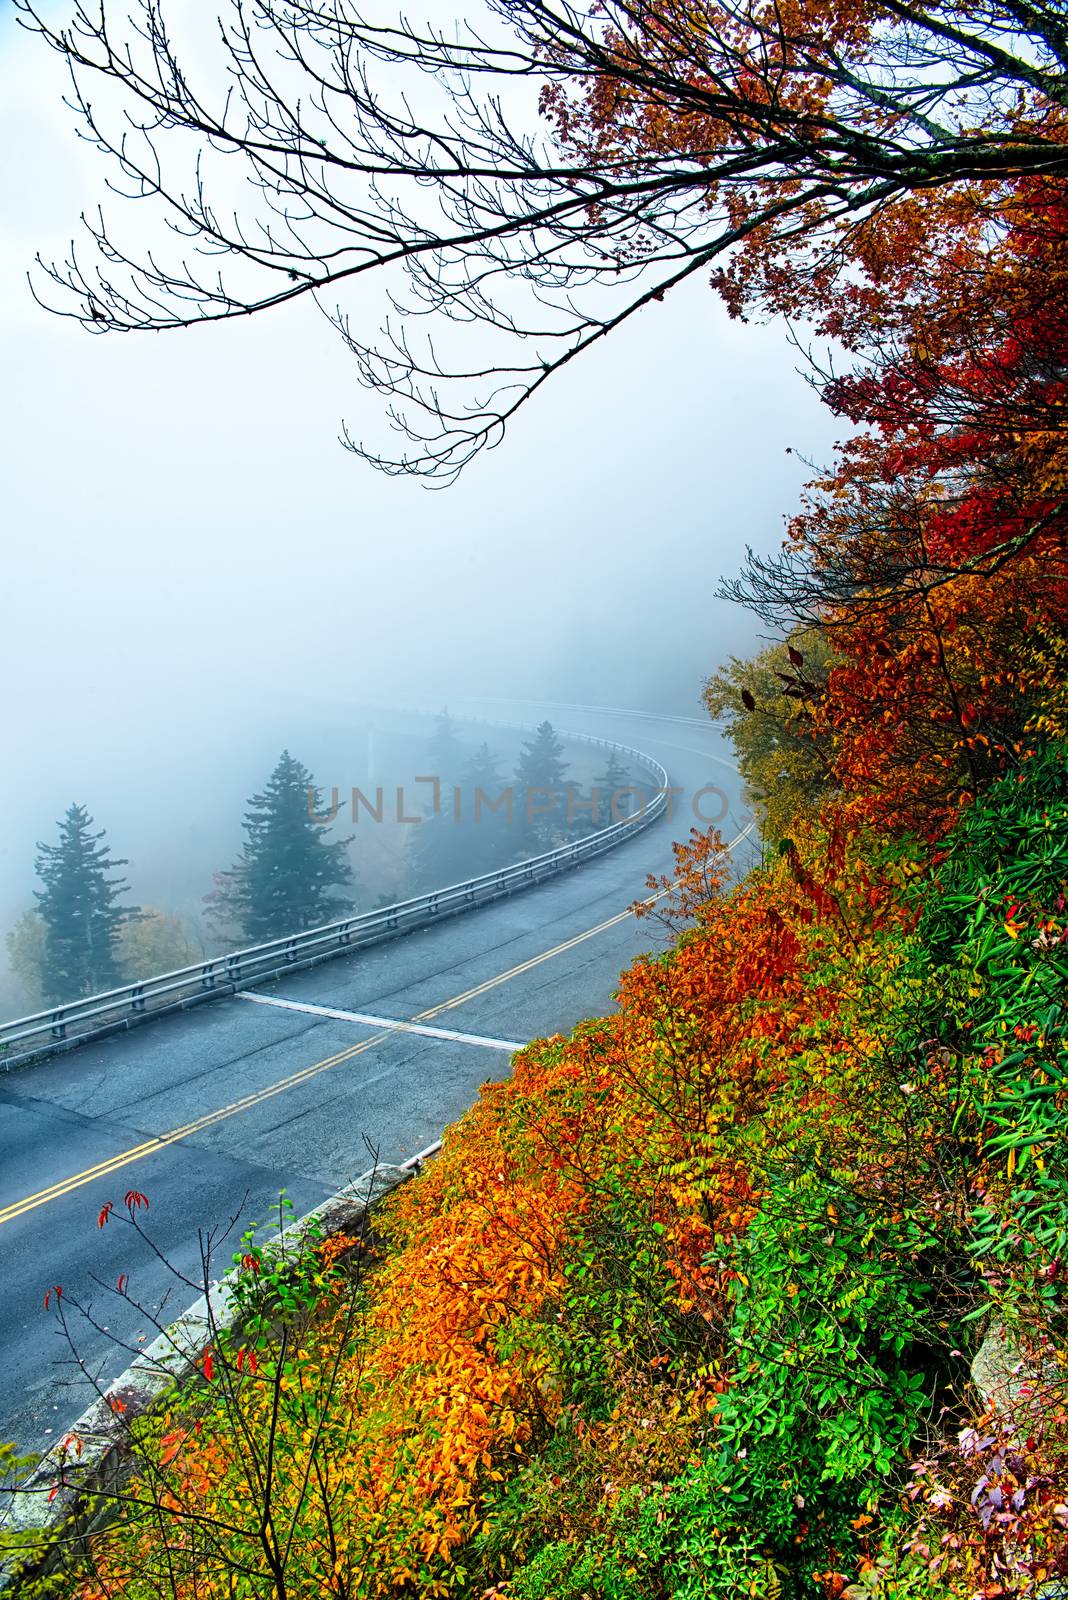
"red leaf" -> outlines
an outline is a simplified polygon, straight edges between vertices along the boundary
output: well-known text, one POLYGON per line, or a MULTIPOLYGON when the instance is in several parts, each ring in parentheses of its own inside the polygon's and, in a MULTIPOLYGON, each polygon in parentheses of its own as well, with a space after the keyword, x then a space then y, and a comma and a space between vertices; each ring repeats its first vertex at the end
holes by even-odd
POLYGON ((119 1275, 117 1282, 117 1293, 124 1294, 128 1280, 128 1276, 125 1272, 119 1275))
POLYGON ((98 1228, 102 1229, 109 1219, 113 1206, 113 1202, 108 1201, 102 1208, 98 1217, 98 1228))
POLYGON ((203 1371, 205 1379, 209 1382, 213 1381, 214 1364, 212 1352, 210 1350, 204 1354, 203 1363, 203 1371))
POLYGON ((147 1196, 139 1191, 132 1189, 125 1194, 124 1203, 131 1213, 138 1208, 149 1209, 149 1202, 147 1196))

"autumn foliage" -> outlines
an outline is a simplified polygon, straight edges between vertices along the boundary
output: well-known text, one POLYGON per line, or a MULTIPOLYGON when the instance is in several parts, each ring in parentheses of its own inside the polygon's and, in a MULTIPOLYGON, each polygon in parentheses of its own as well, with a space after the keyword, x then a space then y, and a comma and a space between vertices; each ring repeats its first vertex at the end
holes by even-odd
MULTIPOLYGON (((252 1355, 221 1354, 241 1412, 213 1404, 211 1380, 159 1437, 145 1436, 157 1487, 95 1541, 79 1600, 110 1595, 477 1595, 500 1600, 651 1600, 755 1596, 1051 1596, 1068 1576, 1068 1419, 1064 1287, 1068 1254, 1066 965, 1068 682, 1068 195, 1058 174, 976 174, 830 229, 825 253, 754 235, 720 287, 739 314, 760 301, 812 316, 856 358, 852 371, 823 379, 827 402, 857 430, 809 490, 778 559, 751 561, 734 591, 788 631, 788 645, 750 674, 720 675, 711 693, 731 718, 756 799, 780 782, 762 865, 737 884, 712 834, 678 846, 678 871, 644 909, 677 925, 674 946, 621 974, 616 1012, 520 1052, 509 1081, 487 1087, 425 1172, 383 1207, 375 1266, 355 1300, 326 1272, 308 1307, 298 1356, 269 1327, 252 1355), (271 1539, 241 1431, 272 1440, 271 1539), (204 1544, 202 1519, 226 1523, 230 1539, 204 1544)), ((562 140, 630 154, 714 146, 715 117, 683 115, 625 73, 548 102, 562 140)), ((806 15, 819 13, 826 60, 862 50, 909 7, 782 8, 783 100, 754 100, 754 124, 819 130, 844 91, 796 59, 806 15)), ((1063 109, 1025 93, 992 109, 1021 141, 1063 150, 1063 109)), ((648 49, 677 53, 692 13, 676 6, 648 49)), ((902 124, 870 112, 883 140, 902 124)), ((941 9, 946 30, 973 8, 941 9)))
MULTIPOLYGON (((382 1255, 360 1313, 324 1279, 300 1357, 271 1345, 236 1356, 244 1427, 268 1432, 282 1370, 272 1517, 297 1528, 283 1592, 364 1595, 497 1593, 516 1596, 840 1594, 851 1579, 885 1595, 973 1595, 1059 1571, 1066 1416, 1057 1304, 1068 1217, 1061 1146, 1066 835, 1065 752, 1058 746, 993 785, 937 847, 883 836, 828 809, 739 887, 728 888, 713 838, 696 838, 681 852, 678 897, 660 908, 690 923, 668 956, 643 960, 622 976, 617 1013, 521 1053, 509 1082, 488 1086, 427 1171, 386 1207, 382 1255), (968 1353, 988 1326, 1008 1331, 1023 1379, 1015 1416, 988 1411, 968 1378, 968 1353), (329 1523, 301 1495, 311 1458, 333 1475, 329 1523), (695 907, 696 871, 703 858, 706 899, 695 907)), ((172 1520, 166 1577, 182 1595, 271 1593, 272 1573, 252 1555, 262 1491, 227 1412, 212 1401, 224 1369, 212 1367, 206 1396, 152 1445, 172 1520), (223 1555, 196 1536, 203 1515, 238 1526, 223 1555), (244 1588, 232 1569, 238 1549, 249 1570, 244 1588)), ((99 1538, 83 1595, 162 1593, 159 1518, 131 1510, 117 1533, 99 1538)))
MULTIPOLYGON (((781 559, 754 562, 735 589, 766 615, 819 627, 833 650, 834 664, 819 687, 806 692, 799 672, 794 730, 806 734, 851 807, 890 828, 936 829, 1025 752, 1036 734, 1063 734, 1065 727, 1066 521, 1066 422, 1068 213, 1059 187, 1030 182, 987 219, 996 241, 982 253, 973 242, 948 274, 936 267, 923 287, 889 284, 905 298, 883 308, 868 336, 863 367, 825 385, 829 404, 864 429, 845 444, 833 471, 812 485, 781 559)), ((842 296, 847 320, 855 294, 849 288, 842 296)))

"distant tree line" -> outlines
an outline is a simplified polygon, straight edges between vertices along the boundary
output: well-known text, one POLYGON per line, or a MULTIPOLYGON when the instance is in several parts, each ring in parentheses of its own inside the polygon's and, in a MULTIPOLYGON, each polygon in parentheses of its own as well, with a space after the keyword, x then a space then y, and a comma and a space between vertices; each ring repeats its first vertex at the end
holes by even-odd
POLYGON ((423 825, 414 831, 410 851, 412 887, 422 892, 486 873, 607 825, 638 805, 639 788, 614 752, 587 792, 569 780, 563 744, 550 721, 544 721, 522 747, 512 775, 503 776, 499 760, 484 742, 468 753, 446 712, 439 716, 432 750, 440 789, 427 807, 423 825))
MULTIPOLYGON (((446 711, 438 717, 431 746, 433 785, 405 855, 405 893, 424 892, 491 871, 607 825, 638 803, 631 776, 614 753, 587 793, 568 781, 563 742, 547 720, 523 745, 511 777, 503 776, 501 758, 484 742, 468 750, 446 711)), ((119 870, 129 863, 115 856, 84 805, 74 803, 59 822, 56 841, 37 845, 35 907, 23 913, 6 937, 9 962, 31 1003, 59 1004, 196 962, 205 952, 189 939, 180 917, 128 903, 129 886, 119 870)), ((209 923, 220 944, 263 942, 330 922, 358 909, 361 892, 349 858, 350 838, 335 838, 324 825, 323 797, 310 771, 285 749, 262 790, 248 800, 243 822, 244 841, 237 861, 219 873, 205 898, 209 923)))

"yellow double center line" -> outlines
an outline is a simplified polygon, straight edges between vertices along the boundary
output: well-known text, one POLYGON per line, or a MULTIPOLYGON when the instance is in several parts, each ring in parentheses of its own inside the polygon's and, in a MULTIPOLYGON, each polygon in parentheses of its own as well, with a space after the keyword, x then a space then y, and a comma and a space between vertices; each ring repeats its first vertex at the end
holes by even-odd
POLYGON ((412 1020, 418 1022, 428 1021, 452 1008, 481 995, 509 980, 531 970, 547 960, 571 949, 588 939, 630 918, 633 913, 628 909, 534 957, 450 999, 420 1013, 412 1020))
POLYGON ((387 1032, 381 1032, 349 1048, 297 1072, 273 1084, 125 1151, 121 1152, 94 1166, 0 1209, 0 1225, 85 1185, 230 1118, 292 1088, 380 1043, 389 1036, 387 1032))
MULTIPOLYGON (((390 1038, 392 1029, 376 1033, 354 1045, 290 1075, 266 1087, 121 1153, 0 1209, 0 1225, 209 1128, 258 1105, 352 1059, 390 1038)), ((529 971, 548 960, 629 919, 633 913, 629 908, 488 980, 418 1014, 412 1021, 425 1022, 529 971)), ((727 848, 732 849, 751 830, 747 827, 727 848)), ((651 905, 668 891, 659 891, 644 902, 651 905)))
MULTIPOLYGON (((123 1152, 0 1209, 0 1225, 52 1201, 256 1106, 358 1056, 389 1038, 392 1030, 382 1030, 348 1048, 300 1070, 266 1087, 123 1152)), ((410 1020, 422 1022, 489 991, 627 919, 631 914, 628 909, 534 957, 436 1006, 422 1012, 410 1020)))

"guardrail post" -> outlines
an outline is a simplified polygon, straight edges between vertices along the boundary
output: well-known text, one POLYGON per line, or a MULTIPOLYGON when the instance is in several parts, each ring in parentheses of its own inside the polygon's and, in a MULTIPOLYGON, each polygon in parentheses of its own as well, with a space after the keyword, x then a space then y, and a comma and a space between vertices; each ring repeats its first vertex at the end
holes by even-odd
POLYGON ((362 946, 365 930, 373 941, 384 925, 390 934, 435 920, 446 898, 449 909, 476 905, 496 892, 504 894, 539 882, 561 869, 598 854, 666 810, 668 774, 658 761, 633 748, 596 736, 570 734, 587 745, 620 750, 637 769, 649 773, 655 786, 651 802, 618 824, 567 843, 536 857, 395 905, 352 915, 320 928, 195 962, 184 968, 40 1011, 0 1028, 0 1053, 13 1045, 29 1046, 25 1054, 48 1053, 47 1037, 56 1042, 72 1042, 86 1023, 85 1039, 112 1028, 111 1022, 103 1030, 95 1025, 100 1014, 130 1012, 149 1016, 160 1001, 162 1010, 172 1009, 179 993, 191 1004, 224 990, 241 988, 251 974, 270 968, 270 976, 277 977, 311 951, 313 962, 340 948, 362 946), (41 1040, 39 1053, 28 1041, 41 1040))

